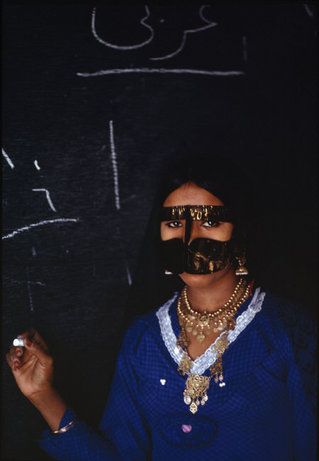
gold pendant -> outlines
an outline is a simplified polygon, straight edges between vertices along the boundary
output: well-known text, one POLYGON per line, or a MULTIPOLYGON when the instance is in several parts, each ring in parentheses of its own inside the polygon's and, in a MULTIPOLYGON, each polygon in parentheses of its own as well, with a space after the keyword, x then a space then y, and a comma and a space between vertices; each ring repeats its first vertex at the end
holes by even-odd
POLYGON ((202 343, 204 341, 205 337, 205 336, 202 332, 200 333, 196 336, 196 340, 200 343, 202 343))
POLYGON ((190 374, 186 381, 185 389, 183 394, 184 396, 184 401, 189 407, 191 413, 195 414, 198 410, 198 405, 204 405, 208 399, 207 392, 209 385, 210 381, 210 377, 194 374, 190 374))
POLYGON ((246 266, 242 265, 243 266, 238 267, 235 272, 236 275, 239 276, 244 276, 248 275, 248 268, 247 270, 246 266))
POLYGON ((188 340, 187 335, 183 327, 181 331, 181 332, 177 340, 177 345, 179 345, 184 351, 188 346, 188 340))
POLYGON ((189 357, 185 354, 184 354, 179 365, 178 370, 180 374, 184 375, 189 372, 191 365, 191 361, 189 357))
POLYGON ((215 344, 215 348, 218 353, 220 355, 224 353, 224 352, 227 348, 229 343, 228 344, 228 339, 227 334, 225 334, 217 340, 215 344))
POLYGON ((213 330, 215 333, 219 332, 220 334, 227 329, 227 321, 223 318, 224 319, 220 320, 214 322, 214 326, 213 330))
POLYGON ((234 330, 235 326, 235 320, 233 318, 229 318, 231 319, 228 319, 227 324, 227 330, 234 330))
POLYGON ((223 357, 219 356, 215 363, 210 367, 211 374, 214 380, 214 382, 219 384, 219 387, 223 387, 227 384, 224 382, 223 371, 222 362, 222 358, 223 357))

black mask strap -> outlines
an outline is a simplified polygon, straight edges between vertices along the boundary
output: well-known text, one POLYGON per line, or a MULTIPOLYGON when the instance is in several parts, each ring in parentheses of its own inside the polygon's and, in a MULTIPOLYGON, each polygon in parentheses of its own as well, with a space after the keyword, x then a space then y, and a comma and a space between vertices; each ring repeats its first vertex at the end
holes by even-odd
POLYGON ((185 213, 185 245, 188 245, 188 243, 190 239, 192 222, 194 220, 192 220, 189 208, 186 208, 185 213))
POLYGON ((181 205, 183 206, 162 207, 160 213, 160 220, 163 221, 179 220, 186 219, 187 215, 194 221, 205 220, 209 219, 212 220, 224 222, 233 222, 232 214, 229 209, 222 205, 181 205))

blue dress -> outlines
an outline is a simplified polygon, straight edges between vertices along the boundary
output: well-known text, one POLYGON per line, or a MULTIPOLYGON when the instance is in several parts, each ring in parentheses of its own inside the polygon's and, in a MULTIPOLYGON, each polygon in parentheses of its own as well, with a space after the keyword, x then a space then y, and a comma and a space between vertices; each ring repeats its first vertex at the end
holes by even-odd
MULTIPOLYGON (((78 421, 74 427, 64 434, 54 435, 47 429, 42 435, 40 446, 54 459, 64 461, 141 461, 145 460, 162 461, 199 461, 216 459, 220 461, 311 461, 316 459, 315 394, 316 385, 314 364, 315 340, 313 324, 299 310, 268 294, 261 293, 257 288, 253 297, 247 300, 238 310, 231 343, 223 355, 223 363, 225 386, 221 388, 212 380, 208 392, 208 401, 193 415, 182 398, 186 379, 177 372, 178 347, 173 343, 180 332, 176 309, 176 295, 161 307, 139 318, 127 331, 119 354, 114 378, 99 430, 93 430, 82 421, 78 421)), ((64 426, 76 416, 71 409, 67 409, 59 427, 64 426)), ((209 353, 196 360, 198 370, 206 368, 209 353)), ((209 376, 209 369, 203 373, 209 376)))

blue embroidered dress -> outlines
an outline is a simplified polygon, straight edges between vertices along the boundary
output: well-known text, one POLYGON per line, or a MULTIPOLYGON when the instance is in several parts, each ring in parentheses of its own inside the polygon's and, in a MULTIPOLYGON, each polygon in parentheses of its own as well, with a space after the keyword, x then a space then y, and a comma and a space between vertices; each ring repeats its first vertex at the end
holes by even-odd
MULTIPOLYGON (((200 406, 196 414, 192 414, 182 398, 186 379, 177 372, 177 365, 181 352, 176 345, 179 328, 176 307, 177 294, 159 309, 139 318, 127 331, 118 359, 117 366, 110 393, 98 432, 93 430, 81 420, 65 434, 54 435, 48 430, 43 433, 40 445, 54 459, 64 461, 112 461, 116 460, 137 461, 149 460, 158 461, 196 461, 217 459, 221 461, 290 461, 294 460, 311 461, 316 459, 316 440, 314 400, 315 379, 313 366, 315 343, 311 326, 296 309, 257 289, 253 297, 245 302, 237 312, 235 329, 229 333, 230 345, 223 355, 223 363, 225 386, 221 388, 212 380, 208 392, 208 400, 204 406, 200 406)), ((214 359, 214 350, 210 348, 194 362, 192 372, 209 375, 209 367, 214 359)), ((62 418, 60 428, 76 417, 69 408, 62 418)))

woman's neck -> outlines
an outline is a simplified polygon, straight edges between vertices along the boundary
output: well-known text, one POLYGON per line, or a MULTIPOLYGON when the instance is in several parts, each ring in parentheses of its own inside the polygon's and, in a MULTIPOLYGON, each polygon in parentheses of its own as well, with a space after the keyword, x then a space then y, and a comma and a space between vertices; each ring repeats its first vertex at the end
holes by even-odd
POLYGON ((192 308, 198 311, 203 311, 212 312, 216 310, 226 303, 232 294, 239 280, 234 271, 230 269, 227 273, 207 287, 195 287, 187 286, 187 296, 192 308))

